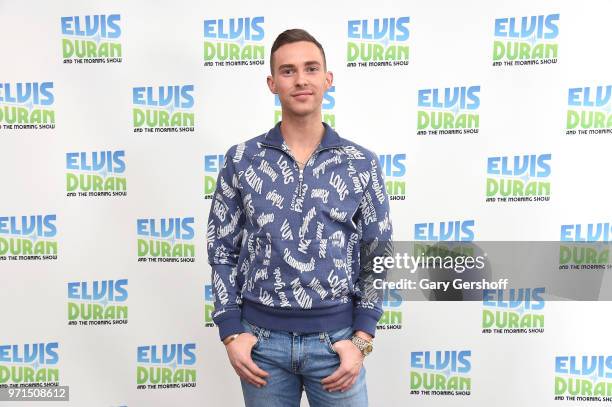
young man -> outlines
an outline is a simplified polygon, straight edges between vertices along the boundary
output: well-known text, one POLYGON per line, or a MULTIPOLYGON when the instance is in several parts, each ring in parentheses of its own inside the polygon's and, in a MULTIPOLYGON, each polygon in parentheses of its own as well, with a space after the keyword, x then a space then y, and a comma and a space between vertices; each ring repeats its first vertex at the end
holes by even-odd
POLYGON ((240 377, 245 403, 249 407, 299 406, 303 387, 312 406, 366 406, 368 402, 363 359, 371 350, 377 322, 382 313, 382 295, 374 287, 372 275, 366 259, 376 253, 389 253, 392 230, 383 176, 374 153, 340 136, 322 120, 321 110, 323 95, 332 86, 333 74, 327 70, 324 51, 319 42, 304 30, 292 29, 279 34, 271 49, 271 75, 267 77, 268 88, 281 100, 283 120, 268 132, 233 146, 227 151, 211 206, 207 232, 208 260, 212 267, 214 306, 213 317, 233 368, 240 377))

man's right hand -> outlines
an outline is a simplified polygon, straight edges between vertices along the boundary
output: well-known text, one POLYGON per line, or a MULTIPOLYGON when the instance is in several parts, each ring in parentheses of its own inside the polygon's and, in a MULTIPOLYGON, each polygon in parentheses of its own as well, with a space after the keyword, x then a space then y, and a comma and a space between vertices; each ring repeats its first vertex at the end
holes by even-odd
POLYGON ((225 346, 231 364, 236 372, 239 376, 255 386, 260 387, 267 384, 263 379, 269 375, 268 373, 258 367, 253 361, 251 357, 251 350, 258 340, 256 336, 248 332, 243 332, 225 346))

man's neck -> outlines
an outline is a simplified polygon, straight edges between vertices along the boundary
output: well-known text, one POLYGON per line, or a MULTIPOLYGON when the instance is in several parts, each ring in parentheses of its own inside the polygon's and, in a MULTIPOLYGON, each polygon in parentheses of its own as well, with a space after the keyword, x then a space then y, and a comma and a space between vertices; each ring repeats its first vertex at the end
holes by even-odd
POLYGON ((321 141, 324 135, 325 131, 321 118, 321 114, 319 111, 318 115, 303 117, 296 117, 284 114, 282 115, 281 128, 282 135, 286 143, 291 150, 302 151, 307 151, 314 150, 321 141))

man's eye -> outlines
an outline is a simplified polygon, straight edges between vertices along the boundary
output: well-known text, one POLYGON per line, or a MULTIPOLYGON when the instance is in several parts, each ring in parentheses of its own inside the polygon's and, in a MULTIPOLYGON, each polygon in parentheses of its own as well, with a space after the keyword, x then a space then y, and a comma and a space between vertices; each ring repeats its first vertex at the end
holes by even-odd
POLYGON ((283 75, 284 74, 288 74, 292 73, 293 70, 289 69, 285 69, 281 71, 283 75))

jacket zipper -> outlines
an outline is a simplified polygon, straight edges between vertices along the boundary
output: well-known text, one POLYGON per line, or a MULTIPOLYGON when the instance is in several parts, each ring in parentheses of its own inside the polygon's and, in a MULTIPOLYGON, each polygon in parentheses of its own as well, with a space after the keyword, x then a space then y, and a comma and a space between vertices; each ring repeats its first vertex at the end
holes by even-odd
POLYGON ((299 181, 298 192, 298 196, 301 197, 302 195, 303 174, 303 170, 301 167, 300 169, 298 164, 299 173, 299 181))
MULTIPOLYGON (((281 151, 291 158, 293 162, 295 168, 299 169, 299 176, 298 197, 302 197, 303 173, 303 169, 299 167, 296 160, 291 153, 277 146, 261 142, 261 145, 274 148, 281 151)), ((329 146, 315 150, 306 161, 307 164, 313 156, 325 150, 338 147, 336 146, 329 146)))

